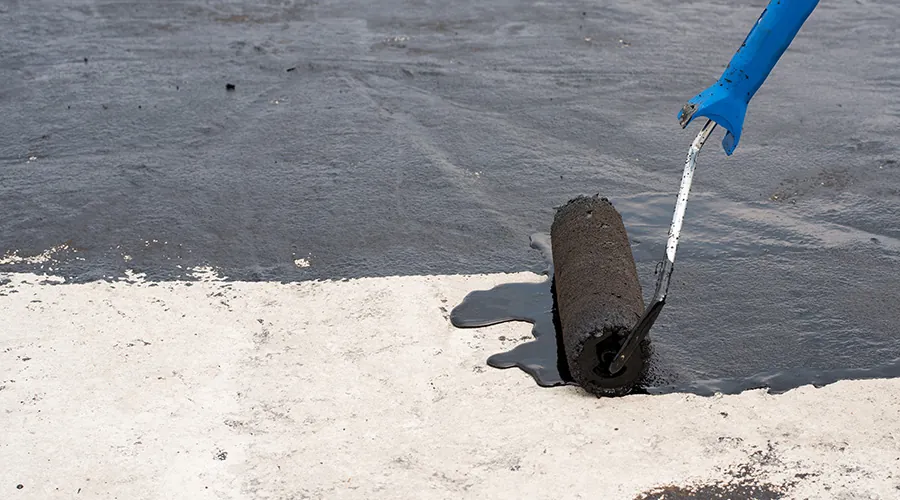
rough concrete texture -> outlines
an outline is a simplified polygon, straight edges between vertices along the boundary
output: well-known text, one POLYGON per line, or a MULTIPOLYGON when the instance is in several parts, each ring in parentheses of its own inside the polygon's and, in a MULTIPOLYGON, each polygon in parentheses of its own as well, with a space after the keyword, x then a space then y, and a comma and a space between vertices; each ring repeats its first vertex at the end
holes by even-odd
POLYGON ((522 272, 511 275, 372 278, 342 282, 287 284, 203 281, 153 284, 139 280, 50 285, 37 275, 0 275, 0 317, 8 318, 0 332, 0 497, 7 499, 108 499, 471 498, 475 499, 662 498, 656 491, 769 491, 791 498, 897 498, 900 460, 900 380, 843 381, 819 389, 804 387, 777 396, 754 390, 735 396, 639 395, 599 400, 574 387, 541 388, 520 371, 485 369, 484 357, 529 333, 529 324, 505 324, 477 330, 455 330, 445 311, 472 290, 541 277, 522 272))

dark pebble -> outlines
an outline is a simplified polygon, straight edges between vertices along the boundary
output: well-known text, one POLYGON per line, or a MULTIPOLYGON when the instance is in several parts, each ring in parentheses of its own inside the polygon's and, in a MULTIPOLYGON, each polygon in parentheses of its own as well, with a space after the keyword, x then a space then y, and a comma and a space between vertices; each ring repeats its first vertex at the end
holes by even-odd
POLYGON ((19 484, 15 487, 20 490, 24 488, 24 485, 23 484, 19 484))
POLYGON ((234 91, 235 89, 235 85, 233 84, 228 83, 227 85, 226 83, 226 90, 229 91, 234 91))

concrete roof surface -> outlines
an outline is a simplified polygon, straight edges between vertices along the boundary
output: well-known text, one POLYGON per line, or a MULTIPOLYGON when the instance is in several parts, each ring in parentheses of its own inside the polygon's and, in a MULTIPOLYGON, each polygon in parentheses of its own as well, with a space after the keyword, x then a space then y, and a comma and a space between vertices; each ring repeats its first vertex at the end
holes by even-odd
POLYGON ((0 335, 0 461, 3 471, 0 497, 7 499, 95 499, 506 498, 791 498, 898 498, 900 455, 900 380, 842 381, 819 389, 807 386, 774 396, 758 390, 731 396, 635 395, 617 399, 596 399, 573 387, 541 388, 519 370, 497 370, 484 366, 485 357, 530 334, 530 324, 510 323, 465 331, 451 327, 446 312, 470 291, 511 281, 538 280, 532 274, 369 278, 359 280, 286 284, 220 281, 207 269, 199 281, 152 283, 133 275, 127 281, 57 284, 43 275, 9 274, 0 289, 0 316, 16 320, 0 335))

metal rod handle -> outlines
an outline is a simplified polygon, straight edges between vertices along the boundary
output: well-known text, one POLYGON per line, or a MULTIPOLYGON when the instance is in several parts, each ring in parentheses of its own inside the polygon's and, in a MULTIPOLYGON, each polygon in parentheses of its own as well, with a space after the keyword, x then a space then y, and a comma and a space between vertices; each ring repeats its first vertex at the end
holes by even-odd
POLYGON ((674 266, 676 252, 687 204, 697 157, 700 150, 717 125, 714 121, 708 120, 690 146, 685 163, 682 179, 677 198, 666 249, 666 255, 660 266, 660 272, 653 298, 640 319, 631 330, 610 365, 609 370, 610 374, 616 374, 623 368, 642 342, 660 313, 665 301, 671 276, 674 266))

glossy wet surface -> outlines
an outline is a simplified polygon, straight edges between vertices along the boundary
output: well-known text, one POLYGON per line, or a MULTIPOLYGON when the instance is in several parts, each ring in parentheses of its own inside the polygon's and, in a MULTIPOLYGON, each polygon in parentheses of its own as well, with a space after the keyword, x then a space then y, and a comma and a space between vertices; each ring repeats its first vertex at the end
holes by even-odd
POLYGON ((552 252, 548 235, 538 234, 532 236, 531 247, 541 252, 547 268, 545 281, 537 283, 506 283, 489 290, 475 291, 468 295, 465 300, 451 311, 450 320, 453 325, 462 328, 472 328, 489 326, 509 321, 524 321, 533 324, 532 334, 535 339, 519 344, 509 351, 495 354, 487 359, 487 364, 496 368, 504 369, 516 367, 532 376, 536 383, 544 387, 551 387, 568 384, 575 385, 567 366, 563 349, 558 316, 554 306, 554 298, 552 288, 552 252))
MULTIPOLYGON (((487 359, 487 364, 498 369, 517 368, 531 376, 538 385, 545 387, 576 385, 566 365, 558 317, 556 313, 552 285, 553 270, 551 245, 549 235, 536 233, 531 240, 531 247, 540 252, 547 268, 544 273, 546 278, 540 282, 505 283, 491 289, 474 291, 452 310, 450 318, 452 324, 460 328, 472 328, 485 327, 511 321, 524 321, 532 324, 533 339, 526 339, 511 350, 494 354, 487 359)), ((677 360, 663 358, 663 353, 671 348, 672 339, 663 338, 658 341, 653 329, 650 335, 651 341, 646 348, 646 359, 643 377, 631 393, 658 393, 687 392, 708 396, 716 393, 735 394, 751 389, 765 388, 771 393, 778 393, 806 385, 823 386, 839 380, 900 377, 900 359, 889 360, 879 365, 867 367, 808 368, 802 367, 783 370, 761 371, 745 377, 727 376, 722 378, 692 379, 683 374, 690 365, 678 367, 677 360)), ((705 356, 698 356, 685 362, 697 365, 705 356)), ((718 366, 708 366, 709 374, 725 370, 718 366)), ((652 295, 653 287, 643 291, 648 297, 652 295)), ((820 350, 821 356, 829 356, 828 351, 820 350)))
MULTIPOLYGON (((488 290, 473 291, 451 311, 450 318, 452 325, 461 328, 474 328, 490 326, 511 321, 524 321, 532 324, 533 339, 523 338, 523 342, 508 351, 497 353, 489 357, 486 362, 490 366, 500 369, 518 368, 532 377, 537 384, 543 387, 554 387, 564 385, 578 385, 572 376, 567 363, 558 312, 555 306, 556 295, 554 290, 552 249, 549 235, 538 233, 531 236, 531 247, 540 252, 546 266, 545 279, 540 282, 506 283, 488 290)), ((664 380, 655 370, 655 358, 648 356, 648 363, 645 368, 641 383, 634 387, 631 393, 645 393, 644 385, 652 385, 655 381, 664 380)))
MULTIPOLYGON (((287 281, 399 275, 543 271, 540 256, 528 248, 528 235, 549 230, 555 208, 577 194, 602 193, 614 202, 629 232, 646 296, 661 254, 685 152, 696 131, 679 129, 675 116, 685 101, 717 78, 764 5, 737 6, 731 1, 628 3, 415 2, 336 0, 247 3, 231 0, 156 2, 90 0, 30 2, 0 1, 0 114, 0 271, 46 271, 84 282, 133 270, 158 281, 185 276, 192 267, 211 266, 230 279, 287 281)), ((900 8, 894 1, 820 4, 751 104, 739 150, 727 159, 718 147, 719 130, 700 156, 668 306, 652 332, 659 361, 673 387, 699 387, 730 380, 783 383, 764 374, 801 372, 820 380, 876 372, 894 377, 900 356, 897 274, 900 254, 900 111, 898 59, 900 8)))

